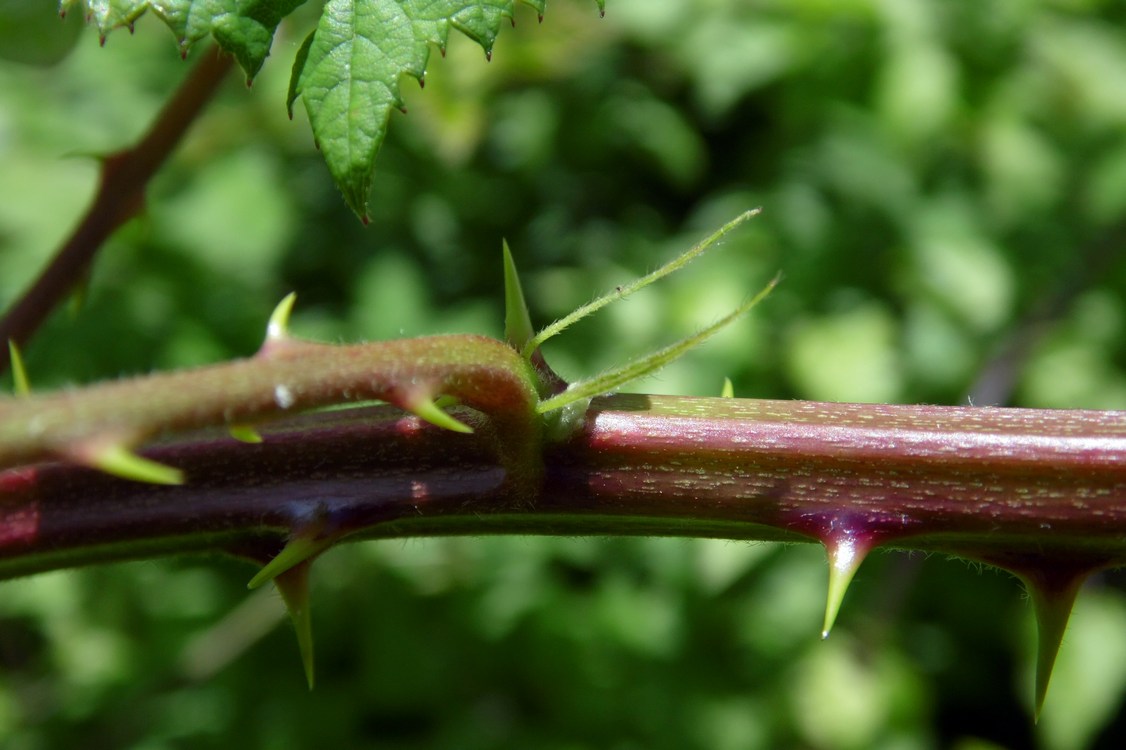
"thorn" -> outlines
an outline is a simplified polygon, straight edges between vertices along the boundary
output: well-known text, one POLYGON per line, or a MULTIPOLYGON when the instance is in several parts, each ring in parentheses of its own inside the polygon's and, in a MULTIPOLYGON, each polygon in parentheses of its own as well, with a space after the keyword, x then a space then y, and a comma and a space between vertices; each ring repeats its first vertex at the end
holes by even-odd
POLYGON ((248 76, 246 79, 245 83, 248 90, 252 88, 253 83, 253 79, 252 78, 248 76))
POLYGON ((538 13, 538 23, 542 24, 544 17, 542 13, 538 13))
POLYGON ((106 44, 107 38, 108 37, 104 34, 99 34, 99 46, 104 48, 106 44))
POLYGON ((421 394, 409 397, 403 401, 402 406, 420 418, 438 427, 456 432, 469 434, 474 432, 471 427, 456 419, 443 410, 428 396, 421 394))
POLYGON ((233 438, 241 442, 251 444, 259 444, 263 442, 263 438, 254 427, 247 425, 241 425, 233 424, 228 427, 229 434, 233 438))
POLYGON ((308 562, 331 546, 334 540, 324 537, 316 539, 298 536, 291 539, 274 558, 269 561, 247 584, 247 588, 253 590, 274 579, 289 570, 300 564, 308 562))
POLYGON ((491 48, 485 50, 485 53, 487 62, 491 62, 493 53, 491 48))
POLYGON ((408 109, 404 106, 400 106, 399 105, 398 110, 404 115, 408 114, 408 109))
POLYGON ((280 301, 271 314, 267 327, 266 342, 273 342, 281 341, 289 338, 288 327, 289 321, 296 298, 296 292, 290 292, 280 301))
POLYGON ((535 334, 514 261, 506 240, 502 240, 502 246, 505 304, 505 341, 518 351, 522 351, 525 345, 535 334))
POLYGON ((30 395, 30 386, 23 360, 19 349, 14 339, 9 339, 8 344, 13 381, 13 391, 16 396, 23 397, 30 395))
POLYGON ((424 89, 426 84, 425 83, 425 74, 421 75, 418 80, 419 81, 420 89, 424 89))
POLYGON ((829 576, 825 614, 822 631, 822 639, 828 638, 851 580, 871 548, 870 543, 862 542, 854 535, 846 533, 841 535, 827 537, 823 542, 828 556, 829 568, 829 576))
POLYGON ((179 485, 184 483, 183 473, 177 469, 143 457, 133 452, 122 443, 110 443, 91 449, 80 449, 72 454, 81 463, 109 474, 125 479, 146 483, 168 485, 179 485))
POLYGON ((1089 574, 1089 570, 1079 571, 1055 568, 1032 572, 1017 572, 1027 589, 1032 600, 1037 624, 1037 646, 1034 703, 1034 721, 1038 722, 1043 707, 1054 666, 1078 591, 1089 574))
POLYGON ((310 691, 314 688, 315 677, 314 668, 314 648, 311 618, 309 574, 312 560, 303 560, 274 578, 274 583, 282 597, 294 627, 306 680, 310 691))
POLYGON ((729 377, 725 377, 723 386, 721 392, 721 398, 734 398, 734 394, 733 383, 729 377))
POLYGON ((364 226, 369 226, 371 220, 369 216, 365 213, 364 215, 359 218, 364 226))
POLYGON ((131 36, 134 35, 135 30, 135 26, 134 22, 130 21, 127 25, 128 32, 131 36))
POLYGON ((440 53, 442 58, 446 58, 446 47, 444 44, 439 47, 440 53))

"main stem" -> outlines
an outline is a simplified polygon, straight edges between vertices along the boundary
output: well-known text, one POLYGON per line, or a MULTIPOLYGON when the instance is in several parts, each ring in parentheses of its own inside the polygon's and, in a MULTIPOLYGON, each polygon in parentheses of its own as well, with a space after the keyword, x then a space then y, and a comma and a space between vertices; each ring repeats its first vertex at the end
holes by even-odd
POLYGON ((0 321, 0 374, 10 366, 7 340, 22 345, 29 339, 59 302, 75 288, 87 274, 95 254, 109 236, 143 209, 145 187, 214 94, 233 65, 233 58, 213 47, 205 51, 181 86, 160 112, 147 133, 133 146, 103 158, 97 193, 87 211, 73 231, 32 285, 0 321))
POLYGON ((200 433, 150 448, 147 455, 185 470, 187 485, 168 488, 120 480, 74 465, 38 464, 0 471, 0 577, 100 561, 204 550, 222 550, 260 560, 279 550, 295 528, 307 527, 313 518, 336 539, 503 533, 688 536, 823 542, 827 545, 892 546, 957 554, 1023 571, 1057 565, 1087 570, 1126 562, 1126 426, 1122 413, 950 407, 861 405, 620 395, 597 399, 578 433, 546 450, 544 476, 537 493, 515 492, 485 424, 467 408, 453 413, 480 426, 471 436, 440 430, 387 406, 299 416, 263 427, 264 443, 246 446, 218 433, 200 433))

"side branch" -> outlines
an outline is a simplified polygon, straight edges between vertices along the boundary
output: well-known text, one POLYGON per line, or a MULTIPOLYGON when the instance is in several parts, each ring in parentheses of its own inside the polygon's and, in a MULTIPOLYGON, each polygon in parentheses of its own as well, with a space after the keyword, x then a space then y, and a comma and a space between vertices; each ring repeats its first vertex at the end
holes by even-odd
MULTIPOLYGON (((97 193, 87 212, 38 278, 0 321, 0 342, 13 341, 18 345, 24 344, 58 304, 85 276, 98 249, 113 232, 143 209, 145 187, 224 80, 233 63, 232 57, 213 47, 204 52, 184 82, 163 108, 145 136, 133 146, 103 158, 97 193)), ((11 364, 7 346, 0 346, 0 374, 11 364)))

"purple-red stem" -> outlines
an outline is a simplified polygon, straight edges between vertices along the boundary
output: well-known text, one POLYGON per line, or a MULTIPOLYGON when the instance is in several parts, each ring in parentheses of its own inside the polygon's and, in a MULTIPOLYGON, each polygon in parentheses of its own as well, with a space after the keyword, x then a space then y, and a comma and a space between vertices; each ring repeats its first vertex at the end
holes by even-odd
MULTIPOLYGON (((98 189, 93 201, 79 223, 32 285, 0 321, 0 345, 11 339, 19 345, 26 343, 50 313, 85 277, 97 251, 111 234, 143 209, 145 186, 167 158, 223 81, 233 64, 233 58, 213 46, 204 52, 186 79, 160 112, 147 133, 133 146, 103 158, 98 189)), ((0 374, 10 365, 7 344, 0 346, 0 374)))
POLYGON ((964 407, 890 406, 622 395, 597 399, 579 433, 545 451, 545 472, 538 492, 515 491, 497 454, 487 419, 465 408, 454 414, 478 427, 473 435, 445 432, 385 406, 301 416, 263 428, 265 443, 246 446, 218 433, 189 435, 147 451, 147 455, 185 470, 188 484, 177 488, 122 481, 73 465, 37 464, 0 471, 0 577, 93 562, 203 550, 222 550, 261 560, 278 551, 292 530, 314 526, 336 539, 457 534, 661 535, 856 543, 863 548, 881 545, 953 553, 1022 571, 1058 568, 1089 570, 1126 562, 1126 415, 1118 412, 1024 410, 964 407))

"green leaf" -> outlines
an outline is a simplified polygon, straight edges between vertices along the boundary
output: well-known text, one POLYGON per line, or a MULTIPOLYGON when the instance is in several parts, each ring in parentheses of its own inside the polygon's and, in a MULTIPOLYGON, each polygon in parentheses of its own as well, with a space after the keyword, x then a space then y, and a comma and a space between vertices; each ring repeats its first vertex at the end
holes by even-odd
MULTIPOLYGON (((289 104, 302 95, 317 142, 331 172, 347 203, 366 223, 366 208, 377 152, 384 139, 391 108, 401 108, 400 79, 403 75, 422 80, 432 44, 444 51, 452 27, 479 43, 489 57, 502 20, 513 18, 515 0, 328 0, 317 28, 298 54, 289 93, 289 104)), ((542 14, 545 0, 523 0, 542 14)))
POLYGON ((179 42, 182 54, 186 55, 193 44, 211 35, 224 50, 234 55, 250 80, 257 74, 269 52, 277 24, 306 0, 62 0, 59 11, 67 11, 76 5, 85 9, 86 15, 96 26, 103 40, 110 31, 123 26, 130 27, 139 16, 150 9, 169 26, 179 42))

